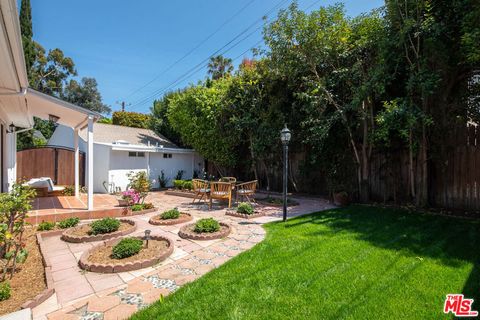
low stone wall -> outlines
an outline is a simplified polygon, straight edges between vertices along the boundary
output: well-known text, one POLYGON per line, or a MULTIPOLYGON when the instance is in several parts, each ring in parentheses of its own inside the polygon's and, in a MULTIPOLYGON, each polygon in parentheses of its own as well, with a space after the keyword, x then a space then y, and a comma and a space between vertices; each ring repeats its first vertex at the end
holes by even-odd
POLYGON ((195 240, 209 240, 220 239, 226 237, 231 231, 231 227, 228 225, 222 222, 220 222, 220 226, 222 227, 219 231, 211 233, 197 233, 192 230, 192 227, 196 224, 191 224, 183 226, 178 233, 178 234, 181 238, 195 240))
POLYGON ((62 234, 61 239, 64 241, 74 243, 91 242, 105 240, 120 237, 132 233, 136 230, 136 224, 134 221, 126 219, 119 219, 121 222, 129 224, 131 227, 125 230, 121 231, 117 231, 109 233, 94 235, 87 235, 79 236, 69 233, 76 228, 76 227, 65 230, 62 234))

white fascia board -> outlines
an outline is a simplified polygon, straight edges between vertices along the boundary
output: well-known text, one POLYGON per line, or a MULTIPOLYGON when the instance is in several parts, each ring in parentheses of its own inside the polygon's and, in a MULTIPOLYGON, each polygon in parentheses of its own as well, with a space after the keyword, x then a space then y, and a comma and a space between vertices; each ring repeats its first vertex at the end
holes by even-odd
POLYGON ((115 151, 135 151, 157 153, 195 153, 195 150, 191 149, 175 148, 163 148, 151 147, 139 145, 123 145, 108 143, 102 143, 96 142, 96 144, 109 146, 115 151))

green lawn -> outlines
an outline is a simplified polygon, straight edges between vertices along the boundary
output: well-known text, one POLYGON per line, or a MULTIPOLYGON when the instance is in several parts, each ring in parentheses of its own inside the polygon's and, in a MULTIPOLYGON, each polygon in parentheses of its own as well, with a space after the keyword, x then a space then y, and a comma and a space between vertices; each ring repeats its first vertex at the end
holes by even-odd
POLYGON ((352 319, 434 319, 447 317, 443 313, 444 298, 447 293, 463 293, 470 298, 475 298, 474 309, 480 310, 480 223, 458 219, 363 206, 352 206, 348 208, 329 210, 290 220, 286 223, 273 223, 266 225, 267 237, 263 242, 196 281, 180 289, 175 293, 134 315, 133 319, 352 319))

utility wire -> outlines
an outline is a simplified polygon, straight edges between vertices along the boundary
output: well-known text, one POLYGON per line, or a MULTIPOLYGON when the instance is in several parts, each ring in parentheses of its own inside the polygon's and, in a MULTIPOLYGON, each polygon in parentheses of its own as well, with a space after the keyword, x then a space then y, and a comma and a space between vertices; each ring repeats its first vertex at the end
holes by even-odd
POLYGON ((200 47, 214 36, 226 25, 234 19, 256 0, 251 0, 233 15, 222 23, 218 28, 194 47, 191 49, 179 59, 165 69, 151 80, 144 85, 138 88, 126 96, 124 99, 125 100, 154 82, 171 69, 179 63, 189 56, 200 47))
MULTIPOLYGON (((168 85, 151 93, 151 94, 144 98, 136 101, 132 106, 135 107, 142 105, 150 100, 155 97, 164 92, 173 85, 182 80, 192 72, 196 73, 199 70, 195 71, 195 70, 202 66, 208 61, 222 50, 232 44, 236 40, 246 33, 257 24, 263 20, 267 16, 280 7, 289 0, 281 0, 271 9, 265 14, 250 25, 231 40, 223 46, 201 62, 189 70, 174 81, 168 85)), ((225 51, 227 51, 231 49, 247 38, 263 26, 260 26, 241 40, 225 51)))

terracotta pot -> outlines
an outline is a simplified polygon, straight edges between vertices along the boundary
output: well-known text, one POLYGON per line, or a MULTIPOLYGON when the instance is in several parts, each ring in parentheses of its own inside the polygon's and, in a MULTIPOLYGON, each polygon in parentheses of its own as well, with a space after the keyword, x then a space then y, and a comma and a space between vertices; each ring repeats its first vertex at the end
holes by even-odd
POLYGON ((337 193, 333 193, 333 196, 334 204, 338 206, 346 206, 349 204, 349 200, 348 195, 346 192, 335 192, 337 193))
POLYGON ((117 199, 120 207, 125 207, 129 205, 128 200, 119 198, 117 199))

